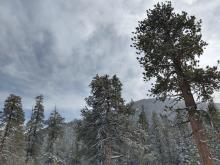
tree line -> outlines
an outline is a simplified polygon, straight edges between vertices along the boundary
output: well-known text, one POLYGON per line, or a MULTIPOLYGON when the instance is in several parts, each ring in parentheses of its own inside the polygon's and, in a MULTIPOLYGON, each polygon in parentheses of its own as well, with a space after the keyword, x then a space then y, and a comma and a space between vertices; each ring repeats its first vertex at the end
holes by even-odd
MULTIPOLYGON (((161 114, 157 112, 149 114, 144 105, 138 105, 138 108, 134 108, 134 102, 126 104, 121 95, 122 88, 122 84, 116 75, 111 77, 107 75, 100 76, 96 75, 90 83, 90 95, 85 99, 87 106, 81 110, 82 118, 69 123, 65 123, 63 118, 56 109, 52 112, 47 120, 44 120, 44 115, 43 96, 41 95, 36 97, 36 102, 31 117, 28 122, 24 125, 24 114, 21 103, 21 97, 14 95, 10 95, 5 101, 4 109, 1 113, 0 162, 6 165, 37 165, 41 164, 50 165, 83 165, 87 164, 96 165, 119 165, 128 164, 133 165, 174 164, 200 164, 199 153, 192 137, 192 131, 189 124, 188 117, 188 112, 185 110, 176 110, 174 116, 170 117, 166 114, 161 114)), ((204 115, 202 119, 206 134, 209 138, 208 144, 215 160, 220 160, 220 143, 219 139, 220 129, 220 112, 215 106, 214 102, 209 102, 207 112, 209 119, 204 115)))
POLYGON ((55 155, 54 146, 56 141, 62 133, 62 127, 64 122, 64 118, 60 115, 56 109, 52 112, 47 120, 44 120, 44 115, 43 96, 41 95, 36 97, 36 103, 32 111, 31 117, 24 127, 24 123, 25 121, 24 112, 22 108, 21 97, 11 94, 5 101, 3 110, 0 115, 0 124, 1 128, 0 133, 1 133, 0 140, 0 160, 1 164, 7 165, 38 164, 38 160, 43 159, 45 160, 45 163, 49 164, 53 163, 55 155), (46 130, 47 134, 47 139, 48 143, 43 150, 44 155, 39 153, 42 152, 43 136, 43 131, 46 130))

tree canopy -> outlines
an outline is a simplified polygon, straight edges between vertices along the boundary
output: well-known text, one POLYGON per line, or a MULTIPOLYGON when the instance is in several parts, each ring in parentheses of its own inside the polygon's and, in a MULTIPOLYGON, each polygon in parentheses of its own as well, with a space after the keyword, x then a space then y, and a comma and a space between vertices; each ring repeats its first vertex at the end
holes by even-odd
POLYGON ((199 66, 199 57, 202 55, 207 43, 202 40, 201 27, 202 20, 197 20, 195 16, 189 16, 186 12, 176 13, 170 1, 165 3, 159 3, 155 5, 153 9, 147 10, 147 16, 144 20, 140 21, 132 39, 133 41, 133 45, 137 50, 138 57, 137 58, 144 70, 144 78, 147 82, 150 79, 155 78, 156 80, 150 91, 152 95, 157 96, 161 99, 165 99, 169 97, 174 97, 177 99, 182 99, 181 90, 181 79, 183 79, 189 83, 191 88, 198 99, 204 101, 210 99, 214 91, 220 88, 220 73, 217 69, 217 65, 212 67, 208 66, 204 69, 199 66))

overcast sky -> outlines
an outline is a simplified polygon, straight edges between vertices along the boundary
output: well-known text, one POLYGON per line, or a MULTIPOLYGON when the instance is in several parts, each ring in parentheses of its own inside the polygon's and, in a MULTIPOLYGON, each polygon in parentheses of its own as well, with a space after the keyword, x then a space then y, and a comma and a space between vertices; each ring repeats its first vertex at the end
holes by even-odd
MULTIPOLYGON (((56 106, 59 111, 69 120, 80 116, 80 109, 85 105, 84 98, 88 96, 90 90, 88 86, 92 78, 97 74, 117 74, 123 83, 123 97, 128 101, 132 99, 135 100, 146 98, 146 93, 149 85, 144 83, 142 77, 142 69, 139 65, 136 59, 135 50, 129 46, 131 42, 132 33, 137 25, 137 21, 142 19, 145 15, 145 11, 150 8, 158 1, 152 0, 0 0, 0 104, 2 108, 5 99, 11 92, 22 97, 24 110, 29 113, 34 103, 34 97, 40 94, 45 95, 45 110, 47 114, 56 106)), ((208 64, 214 64, 220 57, 218 54, 220 51, 220 0, 173 0, 173 5, 178 12, 184 10, 191 14, 203 20, 203 39, 209 43, 201 61, 203 65, 208 64)), ((216 98, 220 97, 217 93, 216 98)))

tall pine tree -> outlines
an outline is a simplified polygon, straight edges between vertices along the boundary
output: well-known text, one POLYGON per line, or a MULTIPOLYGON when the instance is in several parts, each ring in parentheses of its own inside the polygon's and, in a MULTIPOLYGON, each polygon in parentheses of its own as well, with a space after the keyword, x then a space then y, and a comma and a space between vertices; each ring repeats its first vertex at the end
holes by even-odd
POLYGON ((144 110, 144 106, 142 105, 141 113, 139 115, 138 124, 140 124, 141 128, 146 131, 148 131, 148 123, 145 111, 144 110))
MULTIPOLYGON (((134 142, 133 146, 130 146, 131 151, 129 152, 132 153, 134 158, 138 160, 139 163, 144 165, 149 163, 154 158, 150 146, 151 148, 151 145, 149 133, 149 125, 147 117, 145 112, 144 105, 142 105, 141 108, 141 112, 140 112, 138 117, 137 126, 132 129, 132 127, 127 130, 129 131, 126 131, 134 136, 132 137, 136 139, 132 141, 134 142)), ((132 122, 131 120, 130 122, 132 122)), ((132 125, 131 123, 130 125, 132 125)))
POLYGON ((134 33, 133 42, 133 46, 137 49, 138 59, 144 70, 144 79, 147 81, 154 77, 156 80, 150 91, 153 95, 159 97, 162 101, 169 97, 174 98, 177 100, 184 100, 186 108, 188 111, 189 117, 194 139, 196 143, 201 160, 201 163, 205 165, 212 165, 213 163, 212 155, 207 144, 207 141, 205 133, 201 123, 195 99, 199 99, 203 101, 209 100, 214 91, 220 89, 220 73, 217 69, 217 67, 211 67, 207 66, 206 69, 200 68, 198 58, 202 55, 203 50, 207 43, 202 40, 201 27, 201 20, 197 21, 195 16, 188 16, 186 12, 179 13, 175 13, 170 1, 165 3, 159 3, 155 5, 153 9, 147 10, 147 17, 143 21, 139 21, 139 24, 134 33))
POLYGON ((156 159, 154 161, 155 164, 164 164, 165 156, 164 157, 165 151, 164 146, 162 142, 162 124, 158 116, 154 111, 152 114, 152 120, 151 118, 152 124, 150 130, 151 133, 150 134, 151 141, 153 150, 154 156, 156 159))
POLYGON ((4 164, 16 164, 20 165, 24 163, 23 161, 24 159, 24 124, 24 113, 22 107, 21 98, 18 96, 11 94, 6 100, 4 106, 3 112, 1 114, 1 129, 0 150, 0 162, 4 164))
POLYGON ((33 110, 32 111, 31 119, 28 122, 26 126, 26 163, 31 164, 37 164, 37 160, 40 155, 42 142, 42 130, 44 123, 44 111, 43 100, 43 96, 41 95, 36 97, 36 104, 33 110))
POLYGON ((121 96, 122 85, 116 75, 111 78, 107 75, 102 76, 96 75, 92 81, 90 85, 91 89, 91 94, 87 99, 86 97, 86 102, 88 106, 82 110, 82 114, 83 118, 81 124, 79 128, 79 137, 84 143, 86 147, 85 152, 90 159, 94 164, 103 165, 109 165, 112 163, 112 159, 119 156, 114 155, 114 147, 120 137, 119 128, 120 127, 119 114, 124 112, 126 108, 124 101, 121 96))
POLYGON ((44 156, 46 160, 45 159, 45 164, 49 165, 64 164, 65 164, 63 159, 61 158, 59 154, 56 150, 56 144, 59 139, 62 138, 63 134, 63 129, 64 119, 58 112, 55 107, 55 110, 50 114, 49 118, 46 122, 47 126, 47 134, 48 132, 47 144, 44 156))

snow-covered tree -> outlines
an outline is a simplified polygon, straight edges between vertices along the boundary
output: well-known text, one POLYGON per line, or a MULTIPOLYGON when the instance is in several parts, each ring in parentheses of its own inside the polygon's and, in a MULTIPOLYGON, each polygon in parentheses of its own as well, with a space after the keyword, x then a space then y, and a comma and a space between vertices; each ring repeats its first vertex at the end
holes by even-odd
POLYGON ((41 95, 36 97, 36 104, 33 109, 32 111, 31 118, 27 123, 26 128, 26 163, 31 164, 36 164, 38 159, 40 155, 43 136, 42 138, 42 130, 44 123, 44 111, 43 100, 43 96, 41 95))
POLYGON ((0 162, 5 165, 10 164, 8 165, 15 164, 20 165, 24 164, 24 124, 24 113, 22 107, 21 98, 18 96, 11 94, 6 100, 4 106, 3 112, 1 112, 1 117, 0 115, 1 121, 1 128, 0 149, 0 162))
POLYGON ((143 130, 148 131, 149 124, 147 120, 146 114, 144 110, 144 106, 142 105, 141 113, 139 114, 138 123, 141 127, 143 130))
POLYGON ((162 134, 161 139, 162 145, 164 146, 164 150, 163 154, 165 159, 162 161, 166 164, 174 164, 172 165, 178 164, 178 158, 176 146, 176 137, 175 139, 176 133, 174 127, 173 129, 173 124, 172 120, 171 120, 166 116, 168 115, 160 115, 162 127, 161 130, 162 134))
POLYGON ((80 120, 76 120, 76 119, 72 122, 73 124, 73 128, 72 143, 71 149, 69 155, 69 163, 72 164, 77 165, 81 165, 82 163, 81 164, 82 154, 80 153, 82 146, 82 144, 78 136, 77 132, 79 129, 80 124, 80 120))
POLYGON ((177 112, 176 110, 176 115, 173 122, 175 133, 176 146, 175 146, 177 150, 176 153, 178 156, 178 164, 182 165, 189 164, 199 164, 199 156, 198 151, 194 143, 193 142, 192 135, 192 131, 189 125, 189 121, 188 116, 186 111, 182 110, 178 110, 177 112))
POLYGON ((210 120, 206 122, 206 131, 209 137, 209 143, 213 151, 214 160, 216 161, 216 165, 218 163, 220 163, 220 130, 220 111, 215 105, 213 100, 211 100, 208 104, 208 112, 209 116, 208 120, 210 120))
POLYGON ((128 156, 128 161, 132 161, 137 162, 144 165, 147 164, 149 164, 154 158, 153 152, 151 150, 151 143, 149 133, 149 124, 147 119, 146 114, 144 110, 144 106, 142 104, 140 115, 139 113, 137 123, 136 125, 136 121, 131 120, 131 117, 127 116, 128 120, 125 124, 127 129, 123 131, 124 133, 125 142, 127 142, 125 148, 130 153, 126 156, 128 156))
POLYGON ((150 135, 152 146, 153 151, 154 155, 155 158, 154 163, 159 164, 164 163, 163 160, 165 160, 164 152, 165 152, 164 148, 164 144, 162 142, 162 125, 160 119, 156 113, 154 111, 152 114, 152 120, 151 118, 152 124, 150 128, 150 135))
POLYGON ((91 89, 91 94, 86 100, 88 107, 84 108, 81 112, 83 117, 79 131, 79 137, 84 143, 86 147, 85 152, 90 159, 94 164, 103 165, 110 165, 113 159, 117 158, 122 155, 114 152, 114 148, 119 140, 121 135, 120 130, 121 121, 119 116, 126 111, 126 107, 123 100, 121 96, 122 85, 118 78, 115 75, 111 78, 107 75, 102 76, 96 75, 92 81, 90 85, 91 89))
POLYGON ((61 165, 65 164, 63 159, 57 151, 56 148, 58 147, 56 144, 57 141, 63 137, 63 129, 64 119, 58 112, 55 107, 55 110, 50 114, 49 118, 46 122, 47 126, 46 130, 47 130, 48 137, 47 138, 47 145, 44 154, 45 160, 45 164, 50 165, 61 165))

